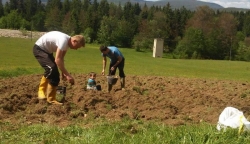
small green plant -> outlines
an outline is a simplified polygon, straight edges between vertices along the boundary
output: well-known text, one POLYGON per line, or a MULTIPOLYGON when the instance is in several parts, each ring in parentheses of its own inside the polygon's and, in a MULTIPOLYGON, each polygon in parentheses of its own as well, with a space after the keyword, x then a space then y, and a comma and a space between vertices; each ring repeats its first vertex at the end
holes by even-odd
POLYGON ((247 97, 247 94, 246 93, 242 93, 240 96, 241 99, 242 97, 242 99, 247 97))
POLYGON ((84 116, 84 115, 83 111, 79 110, 75 110, 77 111, 71 111, 70 116, 70 117, 75 118, 79 117, 80 116, 84 116))
POLYGON ((106 107, 108 110, 112 110, 112 105, 110 104, 106 104, 106 107))

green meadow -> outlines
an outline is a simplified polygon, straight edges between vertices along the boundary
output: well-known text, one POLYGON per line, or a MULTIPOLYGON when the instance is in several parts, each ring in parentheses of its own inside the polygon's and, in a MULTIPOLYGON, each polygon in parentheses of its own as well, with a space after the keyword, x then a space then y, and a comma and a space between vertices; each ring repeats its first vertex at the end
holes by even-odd
MULTIPOLYGON (((135 49, 124 48, 120 48, 126 59, 125 62, 125 71, 126 75, 149 75, 156 76, 179 77, 197 78, 218 79, 224 79, 245 81, 249 81, 250 64, 249 62, 231 61, 205 60, 196 60, 174 59, 168 59, 169 55, 164 54, 162 58, 156 58, 152 57, 152 52, 136 52, 135 49)), ((0 37, 0 51, 1 55, 0 60, 0 78, 7 77, 16 76, 26 74, 39 74, 43 73, 43 70, 38 63, 34 57, 32 51, 35 40, 27 39, 10 38, 6 38, 0 37)), ((99 51, 99 45, 87 44, 86 47, 75 50, 68 50, 65 59, 65 65, 69 72, 74 73, 89 73, 90 71, 94 71, 101 74, 102 66, 102 59, 101 55, 99 51)))
MULTIPOLYGON (((218 132, 215 125, 204 123, 197 125, 185 125, 174 127, 161 124, 125 119, 120 122, 109 122, 103 119, 82 121, 72 125, 63 128, 51 125, 41 124, 28 125, 26 124, 15 124, 4 122, 0 120, 0 144, 24 144, 35 144, 39 143, 54 144, 102 144, 152 144, 223 144, 245 144, 249 143, 250 139, 249 133, 245 132, 239 135, 237 129, 229 129, 224 132, 218 132)), ((203 60, 168 59, 171 55, 164 54, 163 58, 152 58, 152 52, 136 52, 135 49, 124 48, 120 48, 125 57, 125 72, 127 76, 133 75, 148 76, 182 77, 191 78, 218 79, 224 80, 245 81, 249 82, 249 78, 250 62, 229 61, 203 60)), ((0 37, 0 77, 1 79, 23 75, 36 74, 42 74, 43 70, 34 57, 32 51, 35 40, 28 39, 8 38, 0 37)), ((69 50, 66 55, 65 60, 65 65, 69 72, 77 74, 82 73, 89 73, 91 70, 101 74, 102 66, 102 58, 98 49, 100 45, 91 44, 87 44, 86 47, 78 50, 69 50)))

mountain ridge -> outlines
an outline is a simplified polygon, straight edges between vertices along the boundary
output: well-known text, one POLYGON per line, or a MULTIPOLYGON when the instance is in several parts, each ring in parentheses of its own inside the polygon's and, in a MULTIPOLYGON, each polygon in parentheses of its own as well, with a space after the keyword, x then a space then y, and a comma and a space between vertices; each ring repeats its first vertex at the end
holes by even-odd
MULTIPOLYGON (((154 6, 164 6, 168 4, 166 3, 169 3, 172 9, 179 9, 183 7, 184 7, 189 10, 196 10, 197 8, 198 7, 203 6, 207 6, 215 10, 226 10, 241 11, 248 10, 250 9, 238 8, 231 7, 229 8, 225 8, 222 6, 218 4, 214 3, 201 1, 195 0, 160 0, 156 1, 148 0, 106 0, 110 3, 119 4, 123 5, 127 2, 131 2, 132 4, 137 3, 141 6, 144 6, 145 4, 149 7, 154 6)), ((3 4, 7 3, 5 2, 10 0, 0 0, 3 4)), ((48 0, 42 0, 42 3, 46 4, 48 0)), ((96 0, 99 2, 101 2, 101 0, 96 0)), ((93 0, 90 1, 93 2, 93 0)), ((62 1, 64 0, 60 0, 62 1)))
MULTIPOLYGON (((196 10, 197 7, 202 6, 208 6, 213 9, 221 9, 225 8, 220 5, 213 3, 206 2, 194 0, 161 0, 157 1, 145 0, 107 0, 108 2, 112 2, 116 4, 120 4, 119 3, 122 5, 126 3, 127 2, 135 3, 139 3, 142 7, 145 4, 150 7, 151 6, 164 6, 168 4, 166 3, 169 3, 172 9, 179 9, 183 7, 183 6, 187 9, 192 10, 196 10)), ((102 0, 96 0, 99 2, 102 0)))

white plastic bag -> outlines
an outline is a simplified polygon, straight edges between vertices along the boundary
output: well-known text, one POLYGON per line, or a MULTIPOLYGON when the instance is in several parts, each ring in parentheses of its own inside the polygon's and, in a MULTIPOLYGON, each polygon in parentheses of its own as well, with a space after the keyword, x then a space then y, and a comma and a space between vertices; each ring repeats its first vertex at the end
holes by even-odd
POLYGON ((222 112, 219 117, 219 120, 217 126, 217 130, 219 130, 219 131, 223 129, 225 130, 228 127, 235 128, 239 128, 239 132, 242 132, 242 130, 250 130, 250 123, 245 117, 243 114, 243 112, 233 107, 226 107, 222 112))

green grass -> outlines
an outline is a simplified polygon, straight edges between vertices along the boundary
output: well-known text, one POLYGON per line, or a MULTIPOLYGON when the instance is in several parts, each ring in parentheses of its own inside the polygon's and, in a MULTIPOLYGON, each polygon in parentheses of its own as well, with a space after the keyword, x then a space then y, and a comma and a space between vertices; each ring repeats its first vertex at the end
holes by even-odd
MULTIPOLYGON (((107 144, 111 143, 124 144, 132 143, 137 144, 143 143, 148 144, 160 144, 165 143, 174 144, 178 143, 189 144, 203 144, 201 143, 210 144, 219 144, 223 143, 234 144, 246 144, 250 141, 250 137, 246 131, 239 136, 237 130, 233 129, 229 129, 224 132, 218 132, 215 128, 208 124, 204 123, 197 125, 185 125, 177 127, 172 127, 164 125, 159 125, 152 123, 146 123, 139 121, 132 121, 124 120, 126 121, 113 123, 103 122, 99 123, 91 127, 83 127, 79 125, 72 125, 67 127, 61 128, 55 126, 38 124, 29 126, 23 125, 19 126, 18 130, 12 127, 16 127, 12 125, 11 128, 1 132, 0 135, 1 143, 6 143, 10 144, 14 143, 18 144, 27 143, 25 144, 38 143, 45 143, 49 144, 56 143, 83 143, 100 144, 98 143, 107 144)), ((0 123, 1 129, 6 124, 0 123)))
MULTIPOLYGON (((186 125, 174 127, 148 122, 125 120, 121 122, 112 123, 105 121, 94 120, 78 122, 74 125, 69 126, 62 128, 56 126, 40 124, 32 125, 22 124, 17 125, 10 123, 4 123, 0 121, 0 143, 17 144, 23 144, 44 143, 49 144, 60 143, 70 143, 74 144, 79 143, 95 143, 97 144, 102 143, 106 144, 113 143, 121 144, 125 143, 138 144, 143 143, 148 144, 155 143, 174 144, 178 143, 185 144, 225 144, 247 144, 250 140, 249 133, 245 133, 238 135, 237 130, 228 129, 226 132, 219 132, 215 129, 215 125, 202 123, 198 125, 186 125)), ((120 49, 126 58, 125 67, 125 71, 126 75, 181 77, 193 78, 216 79, 223 79, 245 81, 249 81, 249 73, 250 65, 248 62, 228 61, 202 60, 182 60, 178 59, 152 58, 152 52, 137 52, 133 49, 122 48, 120 49)), ((35 40, 12 38, 4 38, 0 37, 0 78, 11 77, 22 75, 37 74, 43 73, 43 70, 33 56, 32 50, 35 40)), ((86 47, 78 50, 71 50, 66 54, 65 61, 66 68, 72 73, 89 73, 90 71, 101 72, 102 68, 102 58, 98 49, 99 45, 91 45, 87 44, 86 47)))
MULTIPOLYGON (((195 78, 218 79, 238 80, 243 81, 249 81, 250 62, 229 61, 207 60, 191 60, 177 59, 155 58, 152 57, 152 52, 137 52, 133 49, 124 48, 120 48, 126 59, 125 62, 125 71, 126 75, 148 75, 159 76, 182 77, 195 78)), ((0 37, 0 51, 1 55, 0 60, 0 78, 3 77, 16 76, 26 74, 39 74, 43 73, 43 70, 38 63, 34 57, 32 51, 33 45, 35 40, 31 41, 30 39, 6 38, 0 37), (19 72, 20 68, 23 71, 19 72)), ((94 71, 101 74, 102 66, 102 58, 98 49, 100 45, 91 45, 87 44, 85 48, 83 48, 76 50, 68 50, 68 51, 65 57, 65 65, 69 72, 74 73, 89 73, 90 71, 94 71)))
POLYGON ((39 124, 27 126, 28 125, 17 125, 18 129, 15 128, 16 126, 6 123, 0 123, 0 127, 3 131, 0 132, 1 143, 16 144, 26 144, 41 143, 52 144, 56 143, 60 144, 65 143, 73 143, 71 144, 81 143, 100 144, 98 143, 107 144, 113 143, 122 144, 153 144, 151 143, 158 144, 208 144, 245 144, 249 143, 250 137, 248 132, 244 132, 239 136, 237 129, 229 129, 224 132, 218 132, 215 128, 215 126, 211 126, 210 124, 202 123, 199 125, 185 125, 177 127, 173 127, 169 126, 139 121, 135 121, 123 120, 125 121, 112 123, 108 122, 101 122, 97 123, 93 126, 89 127, 85 127, 80 125, 73 125, 62 128, 55 126, 48 125, 44 124, 39 124), (8 129, 3 129, 7 127, 6 125, 9 125, 8 129))

